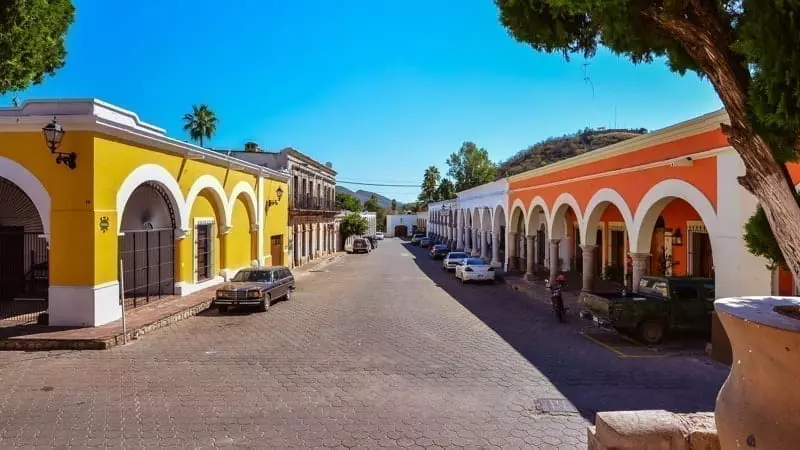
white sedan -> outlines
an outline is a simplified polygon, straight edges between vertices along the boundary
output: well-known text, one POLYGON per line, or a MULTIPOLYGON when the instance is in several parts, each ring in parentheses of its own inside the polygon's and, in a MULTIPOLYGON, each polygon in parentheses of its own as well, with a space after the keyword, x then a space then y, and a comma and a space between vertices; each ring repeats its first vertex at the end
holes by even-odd
POLYGON ((495 271, 493 267, 479 258, 469 258, 465 260, 455 268, 455 276, 464 283, 468 281, 495 281, 495 271))
POLYGON ((455 270, 457 266, 470 257, 468 254, 463 252, 450 252, 444 257, 442 265, 442 270, 455 270))

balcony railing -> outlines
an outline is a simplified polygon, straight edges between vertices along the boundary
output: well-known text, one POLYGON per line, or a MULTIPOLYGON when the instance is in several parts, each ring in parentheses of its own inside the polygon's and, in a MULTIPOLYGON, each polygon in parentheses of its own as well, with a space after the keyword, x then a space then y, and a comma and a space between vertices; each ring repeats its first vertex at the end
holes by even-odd
POLYGON ((321 197, 312 196, 308 194, 304 196, 300 195, 294 197, 291 206, 292 209, 301 210, 328 211, 338 211, 339 209, 335 201, 333 200, 327 200, 321 197))

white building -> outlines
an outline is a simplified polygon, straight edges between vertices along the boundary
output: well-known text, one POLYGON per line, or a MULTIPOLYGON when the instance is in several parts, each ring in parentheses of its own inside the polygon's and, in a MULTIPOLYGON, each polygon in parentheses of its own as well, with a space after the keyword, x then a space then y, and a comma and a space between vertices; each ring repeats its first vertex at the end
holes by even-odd
POLYGON ((408 237, 419 227, 417 214, 409 213, 411 214, 404 214, 386 215, 386 230, 385 237, 408 237))

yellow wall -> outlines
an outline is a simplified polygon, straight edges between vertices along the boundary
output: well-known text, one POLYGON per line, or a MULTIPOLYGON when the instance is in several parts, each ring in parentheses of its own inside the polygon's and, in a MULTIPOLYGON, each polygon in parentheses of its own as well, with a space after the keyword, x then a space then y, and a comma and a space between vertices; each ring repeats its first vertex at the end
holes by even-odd
POLYGON ((250 224, 256 221, 251 221, 249 211, 241 194, 234 203, 232 214, 232 222, 233 226, 230 233, 225 237, 226 241, 226 255, 225 268, 232 269, 236 269, 250 265, 252 260, 257 258, 257 254, 252 254, 255 248, 254 241, 257 242, 256 234, 251 232, 250 224))
POLYGON ((283 235, 283 265, 289 265, 287 226, 289 218, 288 211, 288 205, 290 194, 288 185, 282 182, 271 180, 264 180, 264 192, 265 202, 269 200, 277 200, 276 192, 279 188, 284 192, 278 204, 267 208, 264 219, 264 235, 263 250, 266 265, 274 264, 271 257, 271 252, 270 245, 272 235, 283 235))

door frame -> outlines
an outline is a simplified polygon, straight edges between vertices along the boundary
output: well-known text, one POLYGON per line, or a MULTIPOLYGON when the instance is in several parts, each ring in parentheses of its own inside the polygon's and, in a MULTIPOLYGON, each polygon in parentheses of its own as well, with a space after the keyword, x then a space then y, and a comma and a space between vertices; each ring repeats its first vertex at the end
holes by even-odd
POLYGON ((199 254, 198 227, 208 225, 209 227, 209 237, 208 235, 209 247, 208 252, 210 261, 209 262, 209 277, 201 282, 204 282, 213 279, 216 268, 214 264, 215 253, 214 252, 219 250, 214 248, 215 235, 216 229, 216 222, 215 218, 207 217, 195 217, 193 224, 193 282, 196 283, 200 282, 198 272, 199 268, 198 264, 199 254))

